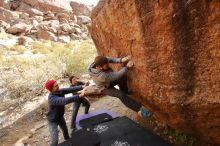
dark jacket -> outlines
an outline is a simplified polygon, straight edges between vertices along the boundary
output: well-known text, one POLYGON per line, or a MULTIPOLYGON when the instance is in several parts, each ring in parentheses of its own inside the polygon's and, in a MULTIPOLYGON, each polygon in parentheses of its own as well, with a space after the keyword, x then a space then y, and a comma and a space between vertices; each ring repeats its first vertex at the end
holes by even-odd
POLYGON ((83 85, 85 85, 85 83, 81 81, 77 81, 77 84, 75 85, 71 85, 71 87, 83 85))
POLYGON ((65 105, 75 101, 75 100, 80 97, 78 95, 74 95, 70 97, 65 98, 65 94, 74 93, 80 90, 82 90, 82 86, 73 86, 75 87, 66 88, 62 88, 57 92, 50 93, 48 97, 48 103, 49 107, 47 115, 48 120, 52 122, 57 122, 63 117, 64 113, 64 109, 65 105))
MULTIPOLYGON (((75 85, 70 85, 70 87, 74 87, 82 85, 85 85, 85 83, 81 81, 77 81, 77 84, 75 85)), ((77 93, 78 92, 74 92, 73 95, 76 95, 77 93)))

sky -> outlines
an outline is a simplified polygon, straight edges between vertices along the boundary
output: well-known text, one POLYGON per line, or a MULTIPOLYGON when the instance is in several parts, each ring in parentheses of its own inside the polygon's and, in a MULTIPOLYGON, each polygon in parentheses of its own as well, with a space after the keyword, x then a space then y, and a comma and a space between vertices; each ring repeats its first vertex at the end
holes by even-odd
POLYGON ((99 0, 73 0, 71 1, 75 1, 89 5, 96 5, 97 4, 99 0))

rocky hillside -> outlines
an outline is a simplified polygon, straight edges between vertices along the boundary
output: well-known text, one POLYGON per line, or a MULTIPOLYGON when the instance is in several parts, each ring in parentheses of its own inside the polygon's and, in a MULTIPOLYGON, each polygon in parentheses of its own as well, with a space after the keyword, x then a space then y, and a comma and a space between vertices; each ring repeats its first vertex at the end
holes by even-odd
POLYGON ((82 39, 88 36, 87 26, 91 21, 89 17, 90 16, 91 8, 87 6, 75 2, 71 2, 58 0, 34 0, 36 1, 28 0, 0 0, 0 32, 4 32, 15 35, 22 36, 26 36, 31 38, 40 40, 40 39, 56 41, 63 42, 68 42, 71 40, 82 39))
POLYGON ((199 138, 220 145, 220 75, 220 15, 220 0, 189 0, 185 1, 181 0, 145 0, 101 0, 92 12, 92 17, 91 35, 100 54, 117 57, 127 55, 132 55, 135 65, 135 69, 129 72, 129 82, 133 95, 137 101, 139 101, 151 110, 157 119, 164 122, 172 127, 195 135, 199 138))
MULTIPOLYGON (((4 128, 9 126, 20 118, 37 108, 41 103, 42 96, 46 93, 43 84, 49 78, 53 78, 59 80, 74 74, 80 76, 87 71, 88 66, 96 54, 96 50, 87 30, 87 26, 91 21, 89 16, 91 11, 91 8, 85 5, 75 2, 56 0, 0 0, 0 82, 0 129, 4 128)), ((0 144, 2 135, 0 133, 0 144)))

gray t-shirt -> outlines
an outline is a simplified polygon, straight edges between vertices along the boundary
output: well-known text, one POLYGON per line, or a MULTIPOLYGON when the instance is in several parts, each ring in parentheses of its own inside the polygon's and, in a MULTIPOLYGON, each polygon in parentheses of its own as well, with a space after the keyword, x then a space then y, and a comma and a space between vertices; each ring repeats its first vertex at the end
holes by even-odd
MULTIPOLYGON (((128 70, 127 67, 125 67, 121 68, 118 72, 105 72, 97 70, 95 66, 95 65, 94 61, 91 65, 90 63, 89 69, 88 67, 89 74, 92 78, 95 83, 100 90, 101 92, 104 89, 108 88, 110 86, 111 82, 117 81, 118 80, 127 73, 128 70)), ((121 63, 121 58, 115 58, 107 57, 109 63, 121 63)))

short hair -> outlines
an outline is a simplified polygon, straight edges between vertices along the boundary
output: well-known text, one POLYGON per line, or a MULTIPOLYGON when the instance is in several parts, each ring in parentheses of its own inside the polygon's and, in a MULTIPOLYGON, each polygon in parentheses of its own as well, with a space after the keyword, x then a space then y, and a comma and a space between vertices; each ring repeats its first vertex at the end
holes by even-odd
POLYGON ((108 59, 106 57, 102 56, 97 56, 95 57, 95 61, 94 61, 96 66, 103 66, 103 65, 108 63, 108 59))
POLYGON ((77 78, 77 77, 72 75, 72 76, 69 77, 70 84, 72 81, 72 79, 77 78))

